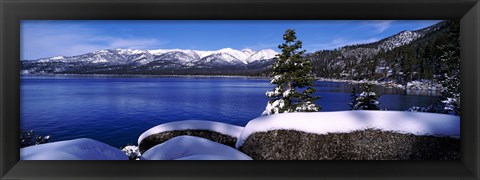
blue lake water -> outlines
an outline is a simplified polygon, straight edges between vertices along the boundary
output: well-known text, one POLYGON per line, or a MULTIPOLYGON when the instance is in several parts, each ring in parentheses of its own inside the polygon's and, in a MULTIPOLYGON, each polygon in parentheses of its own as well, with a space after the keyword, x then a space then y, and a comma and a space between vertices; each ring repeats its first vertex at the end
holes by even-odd
MULTIPOLYGON (((243 126, 250 120, 260 116, 264 109, 268 100, 264 92, 274 89, 267 79, 239 77, 84 77, 50 76, 46 77, 32 76, 22 76, 21 80, 20 115, 20 130, 35 130, 36 134, 51 135, 53 141, 63 140, 84 137, 91 138, 119 147, 129 144, 136 144, 139 135, 153 126, 168 122, 193 119, 217 121, 243 126)), ((380 108, 391 110, 405 110, 412 106, 426 106, 435 102, 437 97, 430 92, 405 92, 405 90, 376 87, 376 91, 380 96, 380 108)), ((349 109, 350 94, 352 86, 357 86, 339 82, 315 82, 316 94, 322 97, 316 103, 323 107, 321 111, 336 111, 349 109)))

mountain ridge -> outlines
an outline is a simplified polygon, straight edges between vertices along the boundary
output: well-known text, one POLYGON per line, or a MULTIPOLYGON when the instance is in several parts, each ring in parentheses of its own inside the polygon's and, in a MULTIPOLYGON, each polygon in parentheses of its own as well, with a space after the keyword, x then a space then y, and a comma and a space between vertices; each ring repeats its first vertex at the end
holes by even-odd
MULTIPOLYGON (((21 74, 27 75, 30 74, 140 74, 179 75, 245 75, 268 76, 268 67, 273 63, 272 59, 279 53, 271 49, 266 49, 255 51, 248 49, 237 50, 230 48, 224 48, 214 51, 208 51, 185 49, 159 49, 149 50, 127 49, 106 49, 75 56, 59 56, 47 58, 42 58, 35 60, 21 61, 21 74)), ((310 58, 314 64, 314 73, 318 76, 329 71, 322 71, 318 63, 330 64, 328 68, 332 69, 346 67, 350 64, 358 64, 368 58, 372 58, 378 54, 391 51, 400 47, 409 45, 416 41, 436 32, 446 26, 446 21, 442 21, 434 25, 414 31, 405 30, 393 35, 372 43, 349 45, 338 48, 334 50, 322 50, 306 54, 306 58, 310 58), (347 61, 344 59, 352 59, 347 61)))

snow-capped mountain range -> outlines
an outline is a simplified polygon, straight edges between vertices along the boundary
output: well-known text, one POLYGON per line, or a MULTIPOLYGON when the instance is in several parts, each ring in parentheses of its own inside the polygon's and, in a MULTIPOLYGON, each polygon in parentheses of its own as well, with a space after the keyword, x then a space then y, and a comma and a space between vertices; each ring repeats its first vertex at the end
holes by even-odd
POLYGON ((106 49, 81 55, 68 57, 60 56, 47 58, 43 58, 33 61, 42 62, 61 62, 65 63, 80 62, 88 62, 96 64, 104 63, 122 65, 135 63, 138 65, 143 65, 159 60, 175 62, 182 65, 191 66, 198 64, 207 64, 207 63, 228 65, 229 64, 237 65, 238 64, 248 64, 255 61, 273 59, 278 52, 271 49, 267 49, 256 51, 249 49, 237 50, 229 48, 219 49, 221 50, 211 51, 188 50, 178 49, 165 49, 149 50, 127 49, 106 49))
MULTIPOLYGON (((249 69, 253 68, 260 69, 265 68, 278 53, 271 49, 265 49, 257 51, 250 49, 237 50, 230 48, 225 48, 213 51, 188 50, 180 49, 164 49, 150 50, 128 49, 106 49, 75 56, 61 56, 31 60, 21 61, 21 74, 175 74, 179 72, 182 74, 190 74, 187 69, 206 69, 199 74, 210 73, 207 70, 222 68, 222 72, 226 72, 226 69, 249 69)), ((218 71, 217 74, 223 74, 218 71)))

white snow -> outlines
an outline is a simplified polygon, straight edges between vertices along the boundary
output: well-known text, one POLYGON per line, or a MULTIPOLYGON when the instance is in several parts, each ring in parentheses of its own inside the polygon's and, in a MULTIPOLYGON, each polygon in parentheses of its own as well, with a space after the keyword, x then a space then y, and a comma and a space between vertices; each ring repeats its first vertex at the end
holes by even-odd
POLYGON ((213 55, 217 55, 218 57, 225 58, 229 62, 236 60, 238 60, 246 64, 257 60, 272 59, 275 55, 280 54, 272 49, 266 49, 258 51, 254 51, 250 49, 237 50, 230 48, 224 48, 218 50, 210 51, 194 50, 172 49, 166 49, 148 50, 149 53, 155 55, 160 55, 165 53, 174 52, 182 52, 192 57, 197 57, 204 58, 213 55))
POLYGON ((64 56, 58 56, 54 57, 50 58, 50 59, 55 60, 59 60, 64 58, 64 56))
POLYGON ((117 49, 115 50, 121 54, 131 55, 136 54, 142 54, 148 52, 144 50, 130 49, 117 49))
POLYGON ((97 54, 103 53, 107 53, 110 52, 106 49, 104 49, 94 52, 97 54))
POLYGON ((256 52, 251 49, 247 48, 246 49, 242 49, 242 52, 248 55, 249 56, 250 56, 256 52))
POLYGON ((37 145, 26 147, 20 149, 20 159, 23 160, 128 160, 128 158, 123 152, 116 148, 101 142, 92 139, 84 138, 62 141, 61 141, 37 145))
POLYGON ((460 117, 452 115, 416 112, 390 111, 347 111, 325 112, 304 112, 286 113, 262 116, 252 120, 246 125, 236 143, 237 148, 241 146, 248 136, 256 132, 262 132, 281 129, 303 131, 303 132, 320 134, 350 132, 357 130, 363 130, 371 128, 402 133, 410 133, 418 135, 451 136, 449 137, 459 138, 460 132, 460 117))
POLYGON ((259 60, 272 59, 278 53, 271 49, 266 49, 258 51, 254 51, 250 49, 246 49, 238 50, 230 48, 224 48, 219 50, 207 51, 184 49, 159 49, 153 50, 131 49, 104 49, 82 55, 66 57, 61 56, 37 59, 38 62, 54 62, 71 61, 73 62, 78 61, 96 63, 122 63, 134 61, 144 64, 148 63, 154 60, 156 60, 154 56, 167 55, 172 58, 179 60, 183 65, 192 66, 192 64, 205 58, 210 58, 210 61, 214 59, 219 59, 231 63, 235 63, 240 62, 246 64, 259 60), (170 52, 171 54, 165 54, 170 52))
POLYGON ((139 150, 139 147, 137 146, 131 145, 127 145, 129 146, 125 146, 122 150, 122 152, 123 152, 129 157, 133 159, 136 159, 141 156, 141 154, 139 150))
POLYGON ((282 109, 285 105, 285 101, 282 99, 278 99, 273 102, 272 103, 268 102, 266 107, 264 111, 263 111, 261 115, 263 116, 266 115, 275 114, 279 113, 281 107, 282 109), (273 109, 273 113, 272 111, 273 109))
POLYGON ((170 52, 178 51, 182 52, 184 50, 178 49, 158 49, 154 50, 148 50, 149 53, 153 55, 159 55, 170 52))
POLYGON ((277 83, 277 81, 278 81, 284 76, 280 75, 276 75, 271 79, 270 83, 272 83, 270 84, 277 83))
POLYGON ((363 97, 372 96, 376 96, 376 93, 374 92, 363 92, 359 95, 363 97))
POLYGON ((319 111, 319 109, 316 105, 309 101, 308 101, 304 103, 299 105, 299 106, 296 107, 296 111, 319 111))
POLYGON ((218 143, 211 141, 207 139, 193 136, 177 136, 161 144, 155 146, 146 151, 142 156, 142 159, 151 160, 176 160, 174 159, 183 160, 204 160, 208 159, 223 160, 252 160, 250 157, 235 149, 231 147, 218 143))
POLYGON ((220 133, 221 134, 228 135, 233 137, 238 138, 244 128, 242 127, 219 122, 199 120, 186 120, 184 121, 179 121, 162 124, 154 127, 142 133, 138 139, 138 145, 145 138, 151 135, 157 134, 163 132, 178 130, 208 130, 220 133))
POLYGON ((288 89, 283 92, 283 97, 286 98, 295 92, 293 89, 288 89))
POLYGON ((278 87, 275 87, 274 91, 268 91, 265 93, 267 97, 273 97, 278 96, 283 93, 281 93, 282 89, 281 88, 277 86, 278 87))
POLYGON ((246 62, 251 62, 257 60, 273 59, 279 53, 271 49, 265 49, 257 52, 246 59, 246 62))
POLYGON ((239 60, 240 60, 246 64, 246 61, 245 61, 249 56, 249 55, 242 51, 237 50, 230 48, 224 48, 217 51, 219 53, 223 53, 228 54, 239 60))
MULTIPOLYGON (((211 62, 211 61, 219 58, 225 60, 227 62, 242 61, 231 54, 227 53, 216 53, 212 55, 205 58, 206 60, 206 62, 211 62)), ((244 62, 243 62, 241 63, 246 63, 244 62)))

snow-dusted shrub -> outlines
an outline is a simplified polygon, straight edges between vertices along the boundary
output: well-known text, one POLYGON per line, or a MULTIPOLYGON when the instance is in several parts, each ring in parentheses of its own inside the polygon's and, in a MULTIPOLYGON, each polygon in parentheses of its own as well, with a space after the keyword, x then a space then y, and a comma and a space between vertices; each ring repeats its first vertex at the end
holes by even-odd
POLYGON ((44 136, 36 135, 34 131, 32 130, 28 131, 22 131, 20 135, 20 148, 26 147, 28 146, 42 144, 50 142, 50 136, 48 135, 44 136))
POLYGON ((139 147, 134 145, 128 145, 123 148, 122 147, 122 152, 124 152, 129 158, 129 160, 139 160, 139 159, 141 155, 140 150, 139 152, 139 147))
POLYGON ((443 105, 443 110, 447 113, 449 113, 459 115, 460 113, 460 82, 459 75, 455 76, 450 76, 444 75, 443 80, 441 81, 444 86, 445 86, 441 92, 440 100, 443 105))
POLYGON ((379 110, 378 104, 380 104, 377 100, 378 97, 374 91, 374 85, 369 83, 365 83, 363 86, 363 91, 356 99, 355 104, 352 109, 355 110, 361 109, 366 110, 379 110))

